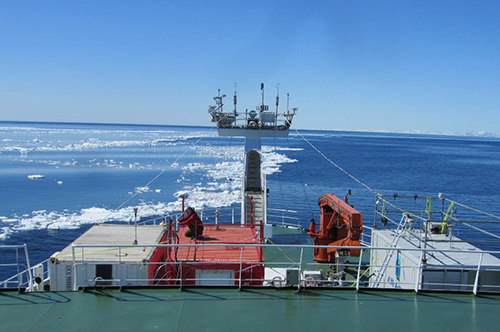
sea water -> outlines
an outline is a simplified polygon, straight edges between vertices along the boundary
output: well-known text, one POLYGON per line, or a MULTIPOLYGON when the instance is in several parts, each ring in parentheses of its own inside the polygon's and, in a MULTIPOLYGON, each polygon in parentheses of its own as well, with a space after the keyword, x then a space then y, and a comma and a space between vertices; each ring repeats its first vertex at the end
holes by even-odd
MULTIPOLYGON (((28 244, 31 262, 41 261, 62 249, 95 223, 114 222, 131 223, 149 221, 155 218, 178 213, 182 205, 182 196, 186 197, 186 204, 205 211, 204 218, 212 221, 216 210, 225 211, 224 218, 232 218, 229 208, 238 208, 240 203, 243 163, 243 138, 219 138, 215 128, 167 126, 0 122, 0 244, 28 244), (134 208, 138 208, 138 219, 134 215, 134 208)), ((269 190, 269 209, 269 219, 275 222, 283 221, 307 227, 311 218, 319 218, 318 199, 322 194, 335 192, 340 198, 352 191, 350 201, 363 215, 366 226, 373 224, 375 194, 350 178, 312 148, 311 143, 329 159, 377 192, 386 195, 403 195, 436 196, 440 193, 451 199, 494 214, 500 214, 500 139, 491 138, 458 137, 431 135, 391 134, 336 131, 292 131, 288 139, 263 139, 262 160, 269 190), (287 213, 288 219, 284 219, 283 209, 291 209, 297 213, 287 213)), ((0 264, 15 261, 15 251, 2 250, 0 264)), ((14 273, 9 267, 0 267, 1 281, 14 273)), ((458 227, 462 237, 472 236, 469 229, 458 227)), ((498 232, 494 225, 487 225, 491 231, 498 232)))

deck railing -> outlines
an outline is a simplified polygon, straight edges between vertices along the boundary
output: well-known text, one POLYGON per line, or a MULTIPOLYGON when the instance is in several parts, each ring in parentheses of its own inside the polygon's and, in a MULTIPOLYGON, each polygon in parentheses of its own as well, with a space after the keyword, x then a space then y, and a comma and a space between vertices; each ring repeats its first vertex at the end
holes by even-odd
MULTIPOLYGON (((197 209, 196 211, 204 223, 207 222, 214 222, 217 215, 221 223, 227 223, 237 224, 241 223, 241 208, 211 208, 209 209, 197 209)), ((301 228, 300 219, 297 215, 298 211, 287 209, 267 208, 268 213, 267 216, 267 223, 273 225, 296 227, 301 228)), ((158 225, 162 223, 167 223, 170 219, 175 222, 181 218, 182 214, 181 212, 178 213, 168 214, 138 221, 137 225, 158 225)))
POLYGON ((500 292, 500 263, 486 265, 482 262, 487 255, 500 255, 500 251, 466 251, 450 249, 445 250, 416 248, 408 249, 389 247, 342 247, 305 245, 235 244, 167 244, 163 245, 136 245, 145 250, 155 248, 165 248, 171 250, 182 248, 198 248, 223 247, 240 250, 240 260, 213 263, 201 261, 185 260, 142 262, 126 262, 121 259, 123 250, 132 247, 128 245, 119 246, 95 245, 74 245, 72 254, 73 290, 83 287, 93 287, 101 285, 122 286, 169 285, 182 288, 188 286, 205 285, 229 285, 237 287, 268 286, 278 287, 291 286, 299 288, 316 287, 343 287, 359 289, 410 289, 416 292, 423 290, 442 290, 471 292, 475 294, 479 292, 500 292), (117 250, 119 261, 109 262, 113 267, 113 278, 105 279, 94 277, 95 266, 102 264, 85 259, 85 251, 117 250), (339 260, 338 263, 320 263, 311 261, 312 250, 316 248, 340 249, 361 249, 361 257, 350 257, 339 260), (422 261, 424 252, 430 257, 442 254, 451 256, 455 253, 472 256, 475 263, 467 265, 453 265, 445 266, 422 261), (154 265, 157 271, 163 267, 169 266, 176 274, 167 278, 162 274, 145 277, 129 277, 124 272, 129 266, 148 270, 149 265, 154 265), (402 264, 396 260, 383 263, 365 259, 378 252, 387 255, 413 254, 421 259, 415 264, 402 264), (242 251, 246 248, 262 248, 271 259, 261 262, 246 262, 242 251), (223 271, 234 271, 222 277, 196 278, 185 271, 208 269, 223 271), (265 269, 264 278, 245 277, 245 271, 257 267, 265 269), (292 282, 286 276, 291 270, 297 279, 292 282), (484 280, 480 282, 482 275, 484 280))
POLYGON ((0 267, 3 269, 8 268, 12 268, 16 270, 16 273, 11 277, 5 280, 0 282, 0 288, 16 288, 19 290, 22 288, 27 288, 32 289, 33 284, 32 283, 33 278, 32 269, 30 263, 27 245, 23 244, 24 245, 1 245, 0 250, 4 251, 15 251, 15 262, 0 263, 0 267))
MULTIPOLYGON (((416 292, 423 290, 435 290, 471 292, 475 294, 479 292, 500 292, 500 264, 494 262, 500 251, 463 250, 449 249, 444 250, 436 249, 380 247, 345 247, 279 244, 158 244, 144 245, 133 245, 144 250, 179 250, 180 248, 221 247, 240 251, 240 258, 233 261, 217 262, 215 269, 234 272, 221 277, 196 278, 185 271, 190 270, 214 269, 214 262, 209 262, 178 259, 171 261, 128 262, 121 259, 123 252, 130 248, 130 245, 73 245, 69 269, 72 275, 71 290, 83 287, 130 286, 162 286, 169 285, 180 288, 206 284, 215 286, 220 285, 231 285, 239 288, 261 286, 278 287, 290 286, 300 288, 315 287, 369 289, 410 289, 416 292), (320 263, 312 261, 312 251, 319 248, 340 249, 361 249, 361 257, 347 257, 339 259, 337 263, 320 263), (431 258, 445 255, 452 257, 454 253, 469 256, 471 264, 440 265, 433 263, 431 258), (86 259, 86 252, 117 251, 118 260, 111 262, 97 262, 86 259), (265 262, 246 262, 243 253, 244 248, 260 248, 265 251, 265 262), (168 265, 175 274, 166 277, 165 273, 126 275, 129 268, 146 271, 153 265, 156 273, 168 265), (113 267, 113 277, 106 279, 95 277, 96 265, 108 264, 113 267), (265 269, 264 276, 257 278, 250 277, 244 273, 253 268, 265 269), (406 257, 417 257, 417 262, 402 263, 395 259, 400 254, 406 257), (395 258, 390 260, 380 262, 373 258, 377 253, 395 258), (297 277, 296 281, 290 281, 286 274, 291 271, 297 277), (422 261, 425 253, 429 261, 422 261)), ((19 246, 0 246, 1 249, 17 250, 24 253, 27 264, 23 271, 24 264, 19 258, 16 264, 18 273, 0 283, 0 288, 25 288, 29 291, 42 291, 50 284, 49 265, 51 261, 47 260, 31 268, 26 245, 19 246)))

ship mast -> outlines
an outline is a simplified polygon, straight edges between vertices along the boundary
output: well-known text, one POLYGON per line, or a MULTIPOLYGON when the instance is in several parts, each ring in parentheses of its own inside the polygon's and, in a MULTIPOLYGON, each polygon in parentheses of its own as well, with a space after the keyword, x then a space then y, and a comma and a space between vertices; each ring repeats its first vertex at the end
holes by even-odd
MULTIPOLYGON (((217 97, 213 97, 217 105, 215 106, 210 106, 208 111, 212 118, 211 121, 215 123, 220 137, 243 137, 245 140, 245 157, 244 174, 242 186, 242 206, 241 223, 246 225, 251 224, 257 224, 262 221, 265 226, 267 223, 267 193, 266 180, 261 168, 261 139, 264 137, 279 137, 283 138, 288 137, 290 124, 297 110, 295 107, 292 114, 288 110, 288 97, 287 100, 287 113, 279 114, 279 84, 277 85, 276 106, 276 112, 269 111, 269 106, 265 104, 265 88, 264 83, 261 83, 261 105, 256 106, 254 110, 247 111, 243 116, 238 116, 236 109, 237 100, 236 93, 236 84, 234 95, 234 110, 230 113, 223 112, 222 107, 223 104, 222 99, 225 95, 220 96, 220 89, 217 97)), ((266 236, 268 238, 271 227, 265 227, 266 236)))

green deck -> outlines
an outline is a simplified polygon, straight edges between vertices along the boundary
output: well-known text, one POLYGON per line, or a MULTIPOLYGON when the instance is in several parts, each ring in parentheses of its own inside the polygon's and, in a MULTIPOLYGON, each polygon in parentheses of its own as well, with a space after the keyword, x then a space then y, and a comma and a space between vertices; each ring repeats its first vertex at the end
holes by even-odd
POLYGON ((56 292, 20 294, 15 291, 0 291, 0 331, 147 331, 151 330, 178 331, 371 331, 495 331, 500 325, 500 296, 432 293, 422 294, 399 292, 358 292, 347 290, 311 290, 299 292, 289 289, 248 289, 241 291, 234 289, 201 288, 180 290, 164 289, 134 289, 75 292, 56 292))

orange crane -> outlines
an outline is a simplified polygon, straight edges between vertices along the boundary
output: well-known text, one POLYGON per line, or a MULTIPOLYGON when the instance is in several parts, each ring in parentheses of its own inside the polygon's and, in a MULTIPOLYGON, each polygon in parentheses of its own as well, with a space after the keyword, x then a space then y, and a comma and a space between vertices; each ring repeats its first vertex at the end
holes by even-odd
MULTIPOLYGON (((332 194, 324 194, 318 201, 320 208, 321 217, 320 215, 319 231, 317 231, 316 224, 313 218, 311 222, 310 229, 308 236, 314 239, 314 245, 333 246, 360 246, 359 238, 362 232, 362 214, 349 205, 347 201, 349 194, 346 196, 345 201, 332 194)), ((317 262, 335 262, 335 258, 337 253, 341 256, 347 255, 356 257, 360 255, 360 249, 317 248, 314 248, 314 257, 317 262)))

